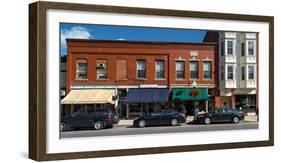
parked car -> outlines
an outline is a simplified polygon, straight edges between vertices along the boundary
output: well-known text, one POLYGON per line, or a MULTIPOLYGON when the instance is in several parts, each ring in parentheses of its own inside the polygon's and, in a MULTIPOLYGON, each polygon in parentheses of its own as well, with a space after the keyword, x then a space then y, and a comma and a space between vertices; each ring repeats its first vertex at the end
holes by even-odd
POLYGON ((244 113, 241 111, 237 109, 227 108, 222 108, 220 109, 216 109, 208 113, 202 114, 197 116, 196 121, 197 123, 201 123, 210 124, 216 122, 226 122, 239 123, 240 121, 240 120, 244 119, 244 113))
POLYGON ((133 126, 142 128, 148 126, 167 125, 175 126, 181 123, 185 123, 186 121, 186 119, 184 115, 172 109, 162 109, 162 110, 154 112, 147 116, 141 116, 137 118, 133 121, 133 126))
POLYGON ((61 130, 63 131, 71 129, 86 128, 93 128, 97 130, 105 128, 109 128, 113 127, 114 124, 118 124, 119 120, 119 115, 111 109, 109 108, 94 108, 96 109, 90 108, 82 108, 70 115, 61 118, 61 130))

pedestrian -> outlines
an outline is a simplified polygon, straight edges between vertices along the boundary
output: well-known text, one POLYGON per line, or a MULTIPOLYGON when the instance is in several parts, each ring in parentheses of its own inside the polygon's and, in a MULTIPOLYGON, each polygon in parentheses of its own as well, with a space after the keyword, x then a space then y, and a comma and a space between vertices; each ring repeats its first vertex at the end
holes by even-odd
POLYGON ((227 107, 227 103, 225 101, 223 104, 223 109, 226 109, 227 107))
POLYGON ((181 112, 186 118, 186 115, 187 111, 185 106, 182 102, 181 107, 181 112))
POLYGON ((195 105, 194 112, 194 120, 196 120, 199 112, 199 108, 198 105, 195 105))

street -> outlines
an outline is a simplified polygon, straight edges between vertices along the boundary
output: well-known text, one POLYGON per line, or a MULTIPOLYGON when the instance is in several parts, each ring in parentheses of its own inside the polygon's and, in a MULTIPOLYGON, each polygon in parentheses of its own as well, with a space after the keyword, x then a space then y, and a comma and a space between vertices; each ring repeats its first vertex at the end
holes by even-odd
POLYGON ((252 129, 258 129, 258 122, 241 122, 238 124, 227 123, 221 124, 213 124, 209 125, 199 124, 183 124, 179 126, 171 127, 173 126, 148 127, 142 128, 137 128, 122 126, 117 126, 113 128, 100 130, 93 130, 89 129, 87 130, 67 131, 61 132, 61 138, 65 138, 86 137, 90 137, 109 136, 128 135, 149 134, 171 133, 188 132, 193 132, 212 131, 231 130, 252 129))

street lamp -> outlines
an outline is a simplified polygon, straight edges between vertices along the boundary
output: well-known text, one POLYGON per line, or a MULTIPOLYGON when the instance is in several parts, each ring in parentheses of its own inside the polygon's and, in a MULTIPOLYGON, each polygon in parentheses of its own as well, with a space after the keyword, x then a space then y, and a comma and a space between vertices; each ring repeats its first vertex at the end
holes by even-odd
POLYGON ((191 92, 193 99, 193 105, 194 115, 194 119, 195 121, 198 113, 196 108, 195 107, 195 97, 198 96, 198 92, 197 94, 196 89, 197 84, 195 80, 194 80, 192 84, 193 88, 191 92))
POLYGON ((195 109, 195 103, 196 91, 195 93, 196 90, 197 82, 194 80, 192 84, 193 88, 192 94, 193 98, 193 109, 195 109))

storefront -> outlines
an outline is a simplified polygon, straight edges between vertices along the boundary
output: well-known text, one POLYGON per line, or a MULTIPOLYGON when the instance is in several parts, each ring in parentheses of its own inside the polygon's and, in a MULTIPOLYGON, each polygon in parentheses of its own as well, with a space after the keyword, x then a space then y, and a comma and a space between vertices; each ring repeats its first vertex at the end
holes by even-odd
POLYGON ((256 111, 256 95, 235 95, 236 107, 236 108, 240 108, 244 112, 249 112, 247 113, 251 112, 255 113, 256 111))
MULTIPOLYGON (((124 100, 124 102, 126 105, 126 115, 125 113, 126 118, 139 116, 142 115, 147 115, 150 113, 158 110, 167 107, 169 92, 168 94, 168 89, 164 88, 130 88, 127 93, 127 95, 124 100)), ((123 113, 122 109, 120 113, 123 113)))
POLYGON ((65 104, 65 115, 70 114, 76 111, 80 108, 88 106, 92 108, 96 108, 105 107, 114 109, 116 101, 113 100, 115 95, 115 90, 113 89, 83 89, 81 90, 72 90, 61 100, 61 104, 65 104))
POLYGON ((172 93, 172 101, 174 105, 174 106, 177 110, 183 105, 185 106, 187 113, 187 115, 192 115, 194 107, 196 106, 200 109, 198 110, 201 111, 208 112, 209 108, 208 99, 209 101, 208 94, 208 89, 206 88, 173 88, 172 93))

